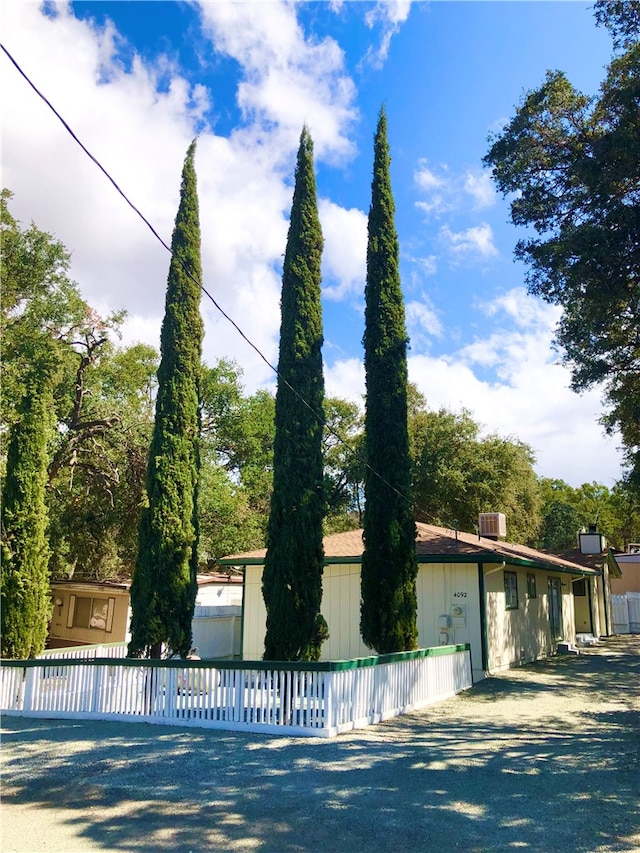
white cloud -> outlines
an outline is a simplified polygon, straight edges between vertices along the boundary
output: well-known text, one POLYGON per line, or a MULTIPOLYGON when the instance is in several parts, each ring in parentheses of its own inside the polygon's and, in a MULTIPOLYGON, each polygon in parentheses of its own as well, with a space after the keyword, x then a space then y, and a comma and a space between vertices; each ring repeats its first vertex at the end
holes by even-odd
POLYGON ((412 352, 428 348, 432 338, 440 338, 443 333, 442 324, 427 295, 423 294, 421 300, 408 301, 405 306, 407 328, 411 343, 412 352))
MULTIPOLYGON (((70 4, 58 4, 56 16, 46 17, 35 3, 7 2, 3 6, 3 41, 88 148, 169 243, 179 197, 180 171, 188 144, 200 129, 196 159, 203 244, 204 286, 272 363, 276 360, 280 313, 280 264, 285 245, 297 145, 302 124, 307 121, 315 142, 316 159, 343 161, 354 152, 347 130, 356 116, 353 83, 345 72, 342 52, 334 41, 307 38, 296 21, 294 6, 287 3, 251 4, 204 3, 202 12, 213 48, 233 57, 240 63, 238 100, 246 120, 225 139, 203 124, 210 98, 202 85, 191 86, 166 57, 150 63, 135 55, 127 67, 118 57, 123 42, 111 25, 103 29, 74 17, 70 4)), ((158 347, 170 257, 6 60, 1 62, 3 126, 3 183, 15 192, 14 215, 56 235, 72 252, 72 273, 90 304, 103 310, 127 307, 130 316, 124 330, 124 341, 142 339, 158 347)), ((210 363, 222 356, 235 357, 243 364, 248 391, 273 378, 269 368, 207 300, 202 300, 205 329, 204 355, 210 363)), ((332 250, 328 258, 341 286, 350 287, 359 250, 350 245, 343 260, 332 250)), ((358 212, 346 213, 351 234, 357 233, 358 212)))
MULTIPOLYGON (((535 467, 538 475, 563 479, 575 487, 583 482, 595 480, 611 487, 620 476, 620 457, 615 440, 606 438, 596 420, 602 413, 598 393, 594 391, 580 397, 569 390, 569 373, 562 367, 549 361, 548 350, 541 350, 532 344, 523 346, 528 358, 527 364, 519 360, 520 372, 505 368, 499 381, 490 382, 479 378, 468 355, 434 358, 427 355, 409 355, 409 377, 426 397, 430 408, 445 407, 452 410, 469 409, 475 420, 484 425, 486 432, 495 432, 504 437, 521 439, 533 448, 537 461, 535 467)), ((520 338, 504 349, 505 353, 517 353, 524 341, 520 338)))
MULTIPOLYGON (((548 312, 549 307, 520 289, 505 294, 497 308, 506 323, 496 331, 490 326, 486 335, 481 335, 473 343, 445 356, 435 356, 410 350, 408 360, 409 378, 425 396, 430 409, 447 408, 456 412, 466 407, 487 434, 494 432, 504 437, 522 440, 532 447, 537 459, 535 469, 540 476, 563 479, 575 487, 593 479, 610 487, 619 478, 621 457, 615 439, 607 438, 596 421, 603 411, 597 390, 578 396, 569 389, 570 374, 555 358, 550 347, 556 317, 548 312), (512 329, 511 320, 524 318, 520 328, 512 329), (519 305, 517 314, 512 310, 519 305)), ((324 368, 328 394, 353 400, 361 405, 364 393, 364 367, 359 359, 348 359, 324 368)), ((407 316, 420 311, 407 304, 407 316)))
POLYGON ((446 186, 447 180, 442 176, 436 175, 428 166, 426 160, 420 160, 418 168, 414 174, 414 179, 417 186, 422 190, 429 191, 446 186))
POLYGON ((306 38, 296 18, 295 4, 283 2, 255 3, 237 3, 203 2, 200 6, 205 31, 210 34, 216 50, 236 59, 242 67, 243 77, 238 90, 238 102, 246 120, 253 123, 256 134, 273 135, 275 123, 278 136, 286 140, 285 149, 297 142, 303 122, 307 123, 314 139, 316 156, 337 161, 353 156, 354 146, 345 131, 358 115, 354 106, 355 86, 344 70, 344 53, 331 37, 320 40, 306 38))
POLYGON ((536 469, 539 475, 564 479, 576 487, 586 478, 611 486, 620 475, 620 457, 615 440, 607 439, 596 419, 603 413, 597 389, 580 396, 570 391, 570 372, 555 359, 551 346, 558 309, 545 304, 518 288, 506 294, 493 304, 493 314, 501 314, 506 322, 498 328, 492 325, 486 336, 480 335, 474 342, 447 356, 434 358, 427 355, 409 355, 409 375, 426 397, 430 408, 446 407, 455 410, 467 407, 486 431, 517 438, 531 445, 537 457, 536 469), (588 473, 585 478, 585 459, 589 460, 588 473))
POLYGON ((437 257, 433 255, 422 257, 411 257, 410 260, 418 266, 423 276, 427 277, 435 275, 437 271, 437 257))
POLYGON ((365 389, 365 378, 363 362, 355 357, 348 359, 337 360, 330 365, 324 364, 325 389, 327 396, 337 397, 355 402, 363 408, 363 397, 365 389))
POLYGON ((327 199, 320 199, 319 204, 319 213, 324 239, 323 264, 323 294, 327 299, 341 300, 350 295, 363 293, 366 274, 367 216, 359 209, 345 209, 327 199))
POLYGON ((422 288, 425 280, 435 275, 438 269, 438 259, 436 255, 420 256, 415 256, 405 253, 403 259, 410 265, 409 270, 409 286, 405 292, 414 292, 422 288))
POLYGON ((524 287, 517 287, 497 296, 489 302, 478 302, 475 308, 489 318, 498 317, 501 313, 521 327, 553 329, 561 317, 561 310, 558 306, 552 305, 530 296, 524 287))
POLYGON ((377 0, 374 6, 368 10, 365 16, 365 22, 370 29, 381 23, 382 31, 380 43, 377 48, 369 47, 364 61, 376 68, 381 68, 388 55, 392 38, 396 35, 402 25, 407 19, 410 12, 412 0, 377 0))
MULTIPOLYGON (((178 198, 181 165, 200 109, 191 112, 191 91, 185 80, 175 75, 167 91, 158 91, 159 69, 135 59, 128 74, 116 57, 113 29, 97 30, 74 18, 67 4, 59 4, 57 18, 42 16, 36 4, 12 2, 3 5, 4 39, 23 69, 52 102, 80 138, 155 225, 164 240, 169 241, 178 198)), ((57 235, 72 252, 72 271, 90 301, 120 307, 126 304, 131 313, 161 314, 169 257, 55 118, 5 59, 1 62, 3 113, 3 181, 15 194, 12 210, 25 223, 33 219, 40 227, 57 235)))
POLYGON ((416 202, 415 206, 427 215, 441 216, 446 213, 468 209, 470 196, 472 200, 472 210, 479 210, 495 205, 497 198, 490 174, 487 170, 468 169, 460 174, 453 174, 447 164, 441 164, 438 171, 429 167, 428 160, 423 158, 418 161, 418 165, 414 173, 414 182, 418 188, 426 197, 416 202))
POLYGON ((499 254, 493 242, 493 233, 489 224, 483 223, 478 226, 473 226, 461 232, 453 232, 448 226, 444 226, 440 229, 439 238, 454 258, 461 259, 471 259, 478 258, 486 260, 499 254))
POLYGON ((497 202, 497 195, 494 188, 490 173, 486 170, 481 172, 475 172, 469 171, 465 174, 463 187, 465 192, 473 198, 474 202, 474 209, 478 210, 492 206, 497 202))
POLYGON ((420 159, 414 175, 414 181, 419 190, 426 195, 425 199, 416 202, 416 207, 428 215, 432 214, 439 216, 454 209, 456 205, 455 198, 455 183, 449 174, 446 166, 442 166, 439 174, 429 167, 427 159, 420 159))

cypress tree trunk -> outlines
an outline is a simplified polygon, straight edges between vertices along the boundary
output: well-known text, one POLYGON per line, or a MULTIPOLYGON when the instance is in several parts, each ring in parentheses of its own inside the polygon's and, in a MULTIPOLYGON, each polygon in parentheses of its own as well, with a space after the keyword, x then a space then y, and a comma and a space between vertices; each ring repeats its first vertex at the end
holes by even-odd
POLYGON ((281 306, 281 327, 275 423, 273 492, 271 501, 262 589, 267 611, 267 626, 264 657, 268 660, 318 660, 322 642, 328 636, 326 623, 321 615, 323 557, 322 528, 324 505, 322 444, 324 384, 322 366, 321 259, 323 240, 317 209, 312 140, 306 127, 302 130, 296 168, 295 185, 283 272, 281 306))
POLYGON ((410 459, 407 420, 407 339, 404 308, 399 272, 399 247, 394 221, 394 205, 389 172, 390 160, 385 112, 382 108, 374 141, 374 163, 371 204, 368 223, 367 276, 365 295, 365 330, 364 337, 366 382, 365 455, 367 466, 365 476, 364 544, 361 579, 361 633, 365 644, 381 653, 413 649, 417 644, 417 612, 415 538, 416 534, 411 496, 410 459))
POLYGON ((19 408, 20 418, 10 430, 7 457, 7 467, 2 498, 2 550, 1 609, 2 657, 25 659, 40 654, 45 646, 51 609, 48 565, 50 552, 47 537, 48 516, 45 497, 48 477, 48 441, 51 434, 54 406, 52 384, 49 379, 40 377, 39 382, 32 378, 19 408))
POLYGON ((141 514, 138 553, 131 589, 132 618, 129 656, 159 657, 163 643, 173 652, 186 656, 191 646, 193 614, 197 589, 196 573, 197 567, 197 487, 199 463, 199 384, 203 330, 200 308, 201 287, 200 229, 194 160, 195 142, 189 148, 183 168, 180 203, 172 238, 172 255, 168 279, 165 313, 161 334, 161 360, 159 368, 154 431, 149 454, 146 484, 148 504, 141 514))

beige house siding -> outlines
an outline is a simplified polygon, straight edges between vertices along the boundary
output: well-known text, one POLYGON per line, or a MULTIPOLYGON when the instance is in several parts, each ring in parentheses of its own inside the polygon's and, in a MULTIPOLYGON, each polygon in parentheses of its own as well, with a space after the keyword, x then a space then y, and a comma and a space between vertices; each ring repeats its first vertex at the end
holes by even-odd
MULTIPOLYGON (((471 643, 473 666, 481 667, 481 636, 479 608, 477 563, 469 564, 427 564, 419 567, 417 583, 419 647, 435 646, 442 642, 451 643, 471 643), (446 616, 449 626, 440 632, 440 616, 446 616)), ((321 660, 342 660, 371 655, 372 651, 362 641, 359 628, 360 604, 360 564, 332 565, 324 566, 322 613, 328 624, 330 637, 322 646, 321 660)), ((245 619, 243 641, 243 656, 245 660, 261 659, 264 652, 264 637, 266 629, 266 613, 261 588, 262 566, 247 566, 245 577, 245 619)))
POLYGON ((329 639, 323 644, 321 660, 340 660, 368 656, 373 653, 363 642, 360 635, 360 564, 347 564, 345 565, 328 565, 324 567, 323 584, 322 613, 329 627, 329 639))
POLYGON ((574 600, 575 618, 575 628, 576 634, 587 633, 592 633, 592 623, 598 621, 592 612, 591 601, 591 596, 589 590, 591 579, 585 579, 585 595, 580 595, 576 594, 575 584, 572 583, 574 600))
POLYGON ((49 629, 49 648, 55 648, 76 645, 83 645, 121 642, 128 638, 129 600, 129 591, 107 586, 57 583, 52 589, 52 617, 49 629), (91 600, 93 609, 99 618, 93 618, 91 611, 88 619, 92 627, 81 627, 77 624, 84 616, 85 611, 88 607, 87 600, 91 600))
POLYGON ((445 644, 470 643, 474 677, 478 677, 482 659, 478 567, 476 563, 430 563, 419 565, 417 584, 419 646, 423 648, 445 644))
POLYGON ((563 574, 562 579, 562 610, 564 631, 563 638, 565 642, 569 642, 575 644, 576 638, 574 597, 572 593, 571 578, 563 574))
POLYGON ((622 572, 622 578, 611 578, 611 590, 612 594, 623 594, 627 592, 636 592, 640 593, 640 555, 623 555, 618 557, 618 562, 622 572))
MULTIPOLYGON (((493 672, 552 654, 556 645, 551 636, 548 583, 551 576, 558 579, 562 595, 562 640, 575 643, 575 611, 570 577, 511 565, 501 566, 484 564, 484 575, 487 657, 487 671, 493 672), (516 573, 518 592, 518 609, 507 610, 505 604, 504 569, 516 573), (535 575, 537 597, 529 599, 527 591, 527 574, 535 575)), ((475 680, 483 677, 481 604, 479 592, 478 563, 426 563, 419 566, 417 588, 419 647, 431 647, 441 644, 470 643, 475 680)), ((370 655, 371 651, 362 642, 359 632, 360 592, 360 564, 326 565, 323 580, 322 612, 328 624, 330 637, 322 647, 322 660, 338 660, 370 655)), ((261 587, 262 566, 246 566, 243 653, 244 660, 257 660, 263 657, 266 616, 261 587)))
MULTIPOLYGON (((479 670, 481 665, 481 634, 477 563, 467 564, 426 564, 419 567, 417 582, 419 647, 435 646, 442 642, 451 643, 471 643, 473 666, 479 670), (447 616, 448 628, 440 630, 440 616, 447 616)), ((330 637, 322 646, 321 660, 342 660, 371 655, 372 651, 362 642, 359 627, 360 605, 360 564, 331 565, 324 568, 322 612, 328 624, 330 637)), ((264 639, 266 628, 266 613, 261 588, 262 566, 247 566, 245 577, 245 616, 243 640, 243 656, 245 660, 261 659, 264 652, 264 639)))
POLYGON ((562 606, 562 639, 567 642, 575 643, 575 611, 570 577, 508 565, 502 570, 492 572, 488 566, 485 575, 485 596, 486 600, 488 671, 493 672, 505 669, 517 664, 535 660, 553 653, 556 643, 552 640, 549 613, 549 577, 557 578, 560 582, 562 606), (518 608, 507 610, 504 585, 504 570, 514 572, 517 578, 518 598, 518 608), (529 598, 527 594, 527 574, 532 574, 536 581, 536 598, 529 598))
POLYGON ((262 594, 262 572, 264 568, 260 565, 254 566, 248 565, 245 570, 243 630, 242 655, 244 660, 261 660, 264 654, 264 641, 266 629, 266 610, 262 594))
POLYGON ((610 595, 605 594, 605 587, 611 588, 612 579, 609 576, 608 568, 605 564, 604 573, 604 577, 596 577, 589 580, 592 585, 593 607, 593 615, 594 619, 593 632, 596 637, 601 637, 611 635, 613 627, 611 608, 610 595))
MULTIPOLYGON (((322 646, 322 660, 334 660, 355 658, 372 654, 360 639, 359 626, 360 588, 360 565, 328 565, 324 567, 322 613, 329 627, 330 637, 322 646)), ((263 658, 266 627, 266 612, 261 587, 263 566, 246 566, 245 575, 245 608, 243 642, 243 659, 248 660, 259 660, 263 658)))

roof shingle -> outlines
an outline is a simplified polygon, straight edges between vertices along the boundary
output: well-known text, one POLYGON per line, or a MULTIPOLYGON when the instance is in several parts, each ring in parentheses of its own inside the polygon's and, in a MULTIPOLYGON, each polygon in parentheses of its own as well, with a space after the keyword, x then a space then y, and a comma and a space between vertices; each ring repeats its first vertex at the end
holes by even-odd
MULTIPOLYGON (((595 570, 572 560, 543 552, 521 545, 488 539, 460 531, 451 530, 422 523, 416 523, 417 534, 416 551, 418 562, 432 561, 425 558, 436 557, 456 557, 458 561, 462 557, 468 556, 471 562, 480 559, 484 562, 493 557, 499 562, 509 559, 529 562, 577 574, 584 573, 591 574, 595 570)), ((325 536, 323 542, 326 561, 335 562, 340 558, 353 560, 361 557, 364 549, 361 529, 325 536)), ((227 565, 262 562, 266 554, 266 548, 224 558, 220 563, 227 565)))

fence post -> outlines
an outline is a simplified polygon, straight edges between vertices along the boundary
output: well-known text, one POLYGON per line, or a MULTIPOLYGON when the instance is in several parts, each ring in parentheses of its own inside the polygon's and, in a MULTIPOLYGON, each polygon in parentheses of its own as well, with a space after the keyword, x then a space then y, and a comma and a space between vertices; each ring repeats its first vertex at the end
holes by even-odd
POLYGON ((34 702, 35 686, 39 679, 37 676, 40 669, 39 667, 27 667, 25 673, 24 699, 23 706, 23 710, 28 712, 32 711, 34 702))
POLYGON ((101 710, 101 704, 100 700, 102 691, 103 674, 107 668, 102 665, 98 666, 94 665, 93 669, 92 690, 92 695, 90 705, 91 712, 95 713, 101 710))
POLYGON ((322 682, 321 698, 323 713, 323 726, 328 729, 330 729, 333 723, 332 704, 332 672, 324 672, 322 682))

